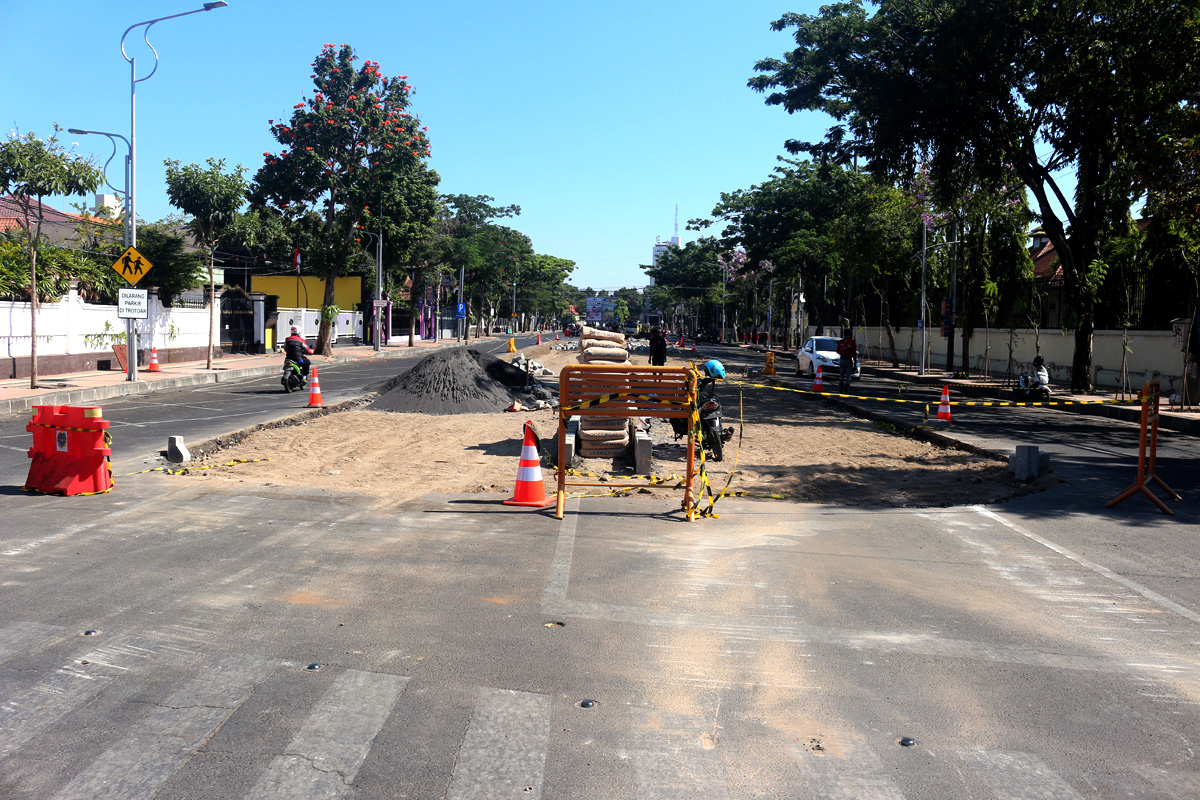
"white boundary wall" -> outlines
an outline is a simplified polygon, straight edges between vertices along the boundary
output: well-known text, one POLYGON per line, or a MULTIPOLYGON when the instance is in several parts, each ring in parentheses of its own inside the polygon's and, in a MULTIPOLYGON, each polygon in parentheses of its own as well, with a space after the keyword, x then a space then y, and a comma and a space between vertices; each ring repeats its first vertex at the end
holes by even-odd
MULTIPOLYGON (((74 355, 96 352, 111 352, 112 343, 123 343, 111 335, 125 333, 125 320, 118 318, 116 305, 95 305, 84 303, 73 287, 68 296, 55 303, 40 303, 38 314, 38 355, 74 355), (90 341, 85 337, 101 337, 90 341)), ((157 293, 151 293, 147 319, 135 320, 139 348, 206 348, 208 344, 210 308, 164 308, 158 301, 157 293)), ((31 354, 31 325, 30 302, 0 302, 0 353, 10 358, 28 358, 31 354)))
MULTIPOLYGON (((1039 332, 1032 329, 976 329, 970 338, 969 364, 973 374, 983 371, 985 342, 989 345, 987 372, 998 381, 1004 379, 1009 366, 1009 345, 1011 332, 1013 375, 1029 373, 1032 360, 1039 352, 1045 359, 1052 380, 1066 383, 1070 381, 1075 341, 1074 334, 1056 329, 1044 329, 1039 332)), ((1129 331, 1128 350, 1125 354, 1130 386, 1137 391, 1145 380, 1159 380, 1173 391, 1178 390, 1183 369, 1183 354, 1176 346, 1174 335, 1169 331, 1129 331)), ((1095 331, 1093 338, 1093 382, 1097 387, 1118 388, 1122 359, 1123 331, 1113 331, 1095 331)), ((890 362, 891 358, 886 331, 876 325, 855 328, 858 347, 865 358, 890 362)), ((919 365, 921 337, 919 328, 905 327, 893 330, 896 352, 901 364, 919 365)), ((938 327, 929 330, 927 368, 940 372, 945 371, 946 343, 938 327)), ((962 331, 956 331, 954 371, 961 368, 962 331)))

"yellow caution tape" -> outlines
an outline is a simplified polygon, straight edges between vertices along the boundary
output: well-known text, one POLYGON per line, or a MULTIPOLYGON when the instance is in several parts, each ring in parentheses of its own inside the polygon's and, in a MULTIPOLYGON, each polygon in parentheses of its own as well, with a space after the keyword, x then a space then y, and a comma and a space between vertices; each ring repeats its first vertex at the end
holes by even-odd
MULTIPOLYGON (((1128 405, 1142 402, 1139 400, 1105 400, 1026 402, 1006 401, 961 401, 951 400, 948 404, 952 406, 1023 406, 1028 407, 1070 405, 1096 405, 1105 404, 1128 405)), ((833 397, 895 403, 926 405, 931 401, 852 395, 826 391, 822 392, 786 387, 738 382, 731 382, 730 385, 769 389, 779 391, 813 395, 823 397, 833 397)))
POLYGON ((271 460, 269 457, 267 458, 245 459, 238 459, 218 464, 203 466, 184 467, 180 469, 176 470, 169 469, 165 467, 161 467, 135 472, 127 473, 123 476, 129 476, 143 474, 160 471, 168 475, 178 475, 185 474, 191 471, 200 471, 224 466, 225 467, 246 463, 254 463, 271 460))

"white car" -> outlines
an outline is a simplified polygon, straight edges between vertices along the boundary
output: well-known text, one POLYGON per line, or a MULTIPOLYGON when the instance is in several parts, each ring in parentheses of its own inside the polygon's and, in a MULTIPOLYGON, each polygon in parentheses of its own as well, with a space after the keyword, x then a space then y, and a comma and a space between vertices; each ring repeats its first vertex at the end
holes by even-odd
MULTIPOLYGON (((838 338, 821 336, 809 338, 797 353, 797 375, 806 374, 814 378, 817 364, 821 367, 823 379, 828 380, 837 380, 840 375, 840 357, 837 351, 838 338)), ((861 376, 861 365, 860 360, 856 358, 851 376, 854 380, 861 376)))

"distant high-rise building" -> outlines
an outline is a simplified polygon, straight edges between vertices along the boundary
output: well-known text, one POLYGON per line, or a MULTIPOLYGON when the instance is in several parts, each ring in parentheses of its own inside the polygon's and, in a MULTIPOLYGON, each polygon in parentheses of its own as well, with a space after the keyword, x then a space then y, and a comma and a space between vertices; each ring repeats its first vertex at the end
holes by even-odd
MULTIPOLYGON (((652 249, 652 267, 656 267, 660 256, 667 251, 668 247, 681 247, 681 242, 678 227, 678 205, 675 208, 675 218, 674 233, 667 243, 663 243, 660 236, 656 238, 656 243, 652 249)), ((650 279, 650 286, 654 283, 652 276, 650 279)))

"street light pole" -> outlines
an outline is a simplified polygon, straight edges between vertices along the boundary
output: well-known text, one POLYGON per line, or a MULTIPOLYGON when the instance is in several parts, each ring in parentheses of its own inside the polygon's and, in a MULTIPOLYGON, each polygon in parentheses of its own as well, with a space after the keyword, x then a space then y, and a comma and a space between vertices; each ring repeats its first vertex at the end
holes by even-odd
MULTIPOLYGON (((127 143, 129 147, 129 158, 127 198, 127 247, 136 247, 136 83, 150 79, 158 68, 158 55, 156 49, 149 43, 148 36, 150 27, 157 22, 224 7, 229 4, 224 0, 216 0, 212 2, 205 2, 201 8, 137 23, 126 29, 120 40, 120 49, 123 56, 130 66, 130 107, 131 133, 127 143), (125 39, 133 29, 144 26, 143 39, 154 55, 154 68, 145 76, 139 79, 136 75, 136 60, 125 51, 125 39)), ((133 341, 133 322, 130 318, 127 327, 128 380, 136 381, 137 343, 133 341)), ((215 297, 210 297, 210 318, 213 311, 212 304, 215 304, 215 297)))
MULTIPOLYGON (((113 145, 113 155, 106 161, 104 169, 105 180, 109 187, 116 191, 107 177, 107 168, 116 152, 116 139, 123 141, 128 149, 124 166, 125 187, 123 192, 125 209, 124 242, 126 248, 133 246, 134 231, 133 227, 131 179, 132 144, 130 140, 120 134, 82 129, 69 128, 68 133, 79 135, 95 134, 107 137, 113 145)), ((130 357, 128 344, 134 340, 135 332, 135 321, 129 317, 126 321, 127 366, 127 381, 137 381, 137 370, 136 347, 130 357)))
POLYGON ((926 278, 927 256, 927 227, 923 219, 922 221, 921 279, 920 321, 922 334, 921 341, 921 350, 919 362, 919 375, 925 375, 926 367, 927 330, 926 309, 926 278))
MULTIPOLYGON (((463 304, 465 272, 465 266, 460 266, 460 278, 458 288, 458 304, 461 308, 463 304)), ((466 316, 457 319, 458 338, 458 342, 462 343, 466 322, 466 316)), ((464 308, 464 314, 465 316, 465 306, 464 308)))

